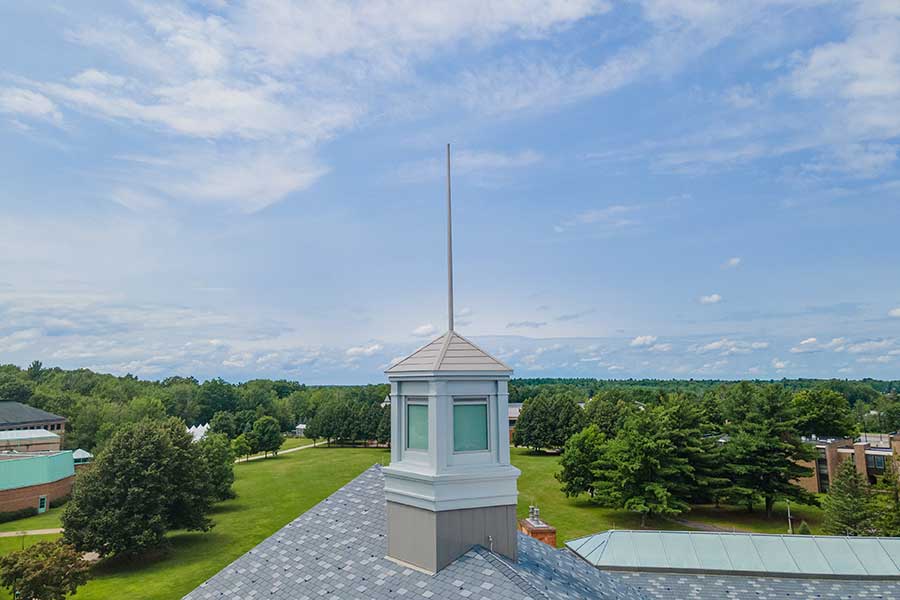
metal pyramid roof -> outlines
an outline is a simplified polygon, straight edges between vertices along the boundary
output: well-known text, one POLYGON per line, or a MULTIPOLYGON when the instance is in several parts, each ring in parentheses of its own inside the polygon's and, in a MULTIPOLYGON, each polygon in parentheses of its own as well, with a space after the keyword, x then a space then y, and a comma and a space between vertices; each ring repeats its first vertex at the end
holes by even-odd
POLYGON ((474 371, 497 372, 512 372, 511 368, 490 355, 470 341, 454 331, 449 331, 418 350, 409 356, 392 365, 385 373, 389 374, 419 372, 467 372, 474 371))

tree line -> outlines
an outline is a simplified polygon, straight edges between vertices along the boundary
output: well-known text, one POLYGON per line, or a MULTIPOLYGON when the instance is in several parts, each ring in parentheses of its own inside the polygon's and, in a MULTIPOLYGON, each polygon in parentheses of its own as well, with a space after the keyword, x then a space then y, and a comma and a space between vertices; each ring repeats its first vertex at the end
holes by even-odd
POLYGON ((725 503, 740 505, 752 510, 760 504, 770 516, 776 501, 785 499, 804 504, 818 504, 817 498, 796 484, 798 479, 814 473, 802 464, 814 460, 814 445, 804 442, 804 436, 853 437, 860 427, 845 396, 827 386, 793 389, 786 385, 743 383, 716 386, 701 393, 656 390, 652 395, 619 387, 600 391, 581 408, 577 391, 550 386, 524 402, 514 433, 513 443, 535 450, 550 449, 561 450, 559 480, 567 496, 588 495, 592 502, 605 507, 627 509, 646 517, 676 515, 688 510, 692 504, 725 503))

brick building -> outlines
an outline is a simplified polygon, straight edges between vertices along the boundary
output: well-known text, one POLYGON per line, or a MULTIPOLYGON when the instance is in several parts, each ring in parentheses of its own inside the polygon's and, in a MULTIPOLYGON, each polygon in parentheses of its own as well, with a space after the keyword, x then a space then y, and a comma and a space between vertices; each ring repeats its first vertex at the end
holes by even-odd
POLYGON ((62 440, 60 436, 45 429, 28 429, 26 430, 14 430, 0 431, 0 452, 36 452, 57 451, 61 450, 61 444, 62 440))
POLYGON ((857 471, 866 475, 869 482, 873 483, 884 474, 887 463, 893 457, 900 467, 900 434, 862 434, 857 442, 851 439, 812 439, 807 442, 815 445, 817 455, 814 461, 803 462, 804 466, 814 469, 813 475, 799 480, 801 486, 813 493, 827 493, 836 473, 837 467, 843 460, 852 459, 857 471))
POLYGON ((44 429, 59 436, 61 445, 64 441, 66 418, 55 414, 17 402, 0 402, 0 431, 21 430, 35 430, 44 429))
POLYGON ((35 452, 31 453, 9 452, 0 452, 0 512, 11 512, 33 507, 40 512, 46 511, 54 501, 70 494, 75 476, 73 456, 71 451, 59 452, 35 452))

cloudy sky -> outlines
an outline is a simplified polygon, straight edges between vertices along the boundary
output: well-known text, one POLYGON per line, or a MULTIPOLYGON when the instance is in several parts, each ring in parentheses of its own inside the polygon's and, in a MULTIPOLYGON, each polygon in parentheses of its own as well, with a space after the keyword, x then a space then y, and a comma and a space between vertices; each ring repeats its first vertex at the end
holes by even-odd
POLYGON ((240 379, 283 376, 314 383, 381 382, 383 367, 445 329, 442 151, 453 143, 458 329, 512 365, 519 376, 730 378, 900 376, 900 5, 896 1, 734 0, 300 1, 279 0, 91 1, 77 2, 2 2, 0 11, 0 363, 60 365, 157 378, 179 373, 240 379))

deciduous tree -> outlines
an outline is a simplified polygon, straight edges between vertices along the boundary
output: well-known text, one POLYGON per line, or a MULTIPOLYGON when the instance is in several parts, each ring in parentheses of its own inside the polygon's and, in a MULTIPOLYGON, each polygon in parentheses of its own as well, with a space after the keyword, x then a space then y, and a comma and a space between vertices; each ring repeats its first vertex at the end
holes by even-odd
POLYGON ((34 600, 65 600, 67 596, 75 594, 76 590, 87 582, 89 575, 89 565, 82 557, 81 553, 61 541, 38 542, 22 550, 13 552, 0 558, 0 580, 3 586, 13 591, 15 598, 34 600))

